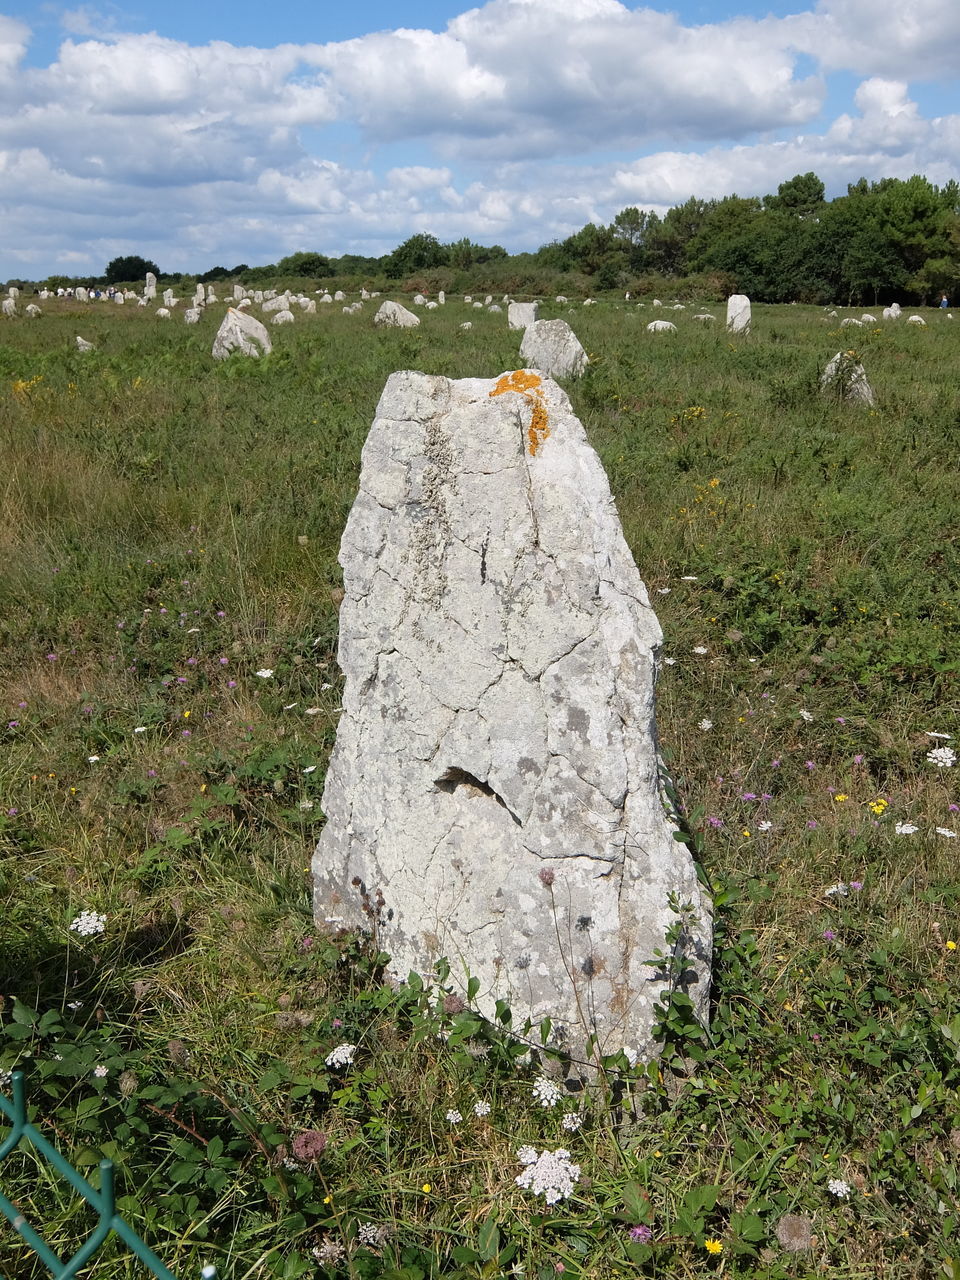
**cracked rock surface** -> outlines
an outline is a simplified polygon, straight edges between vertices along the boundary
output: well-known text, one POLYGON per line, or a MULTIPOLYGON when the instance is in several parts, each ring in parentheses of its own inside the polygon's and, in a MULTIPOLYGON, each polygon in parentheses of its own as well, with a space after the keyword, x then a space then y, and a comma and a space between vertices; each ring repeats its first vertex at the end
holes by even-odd
POLYGON ((692 904, 694 921, 684 940, 684 988, 705 1013, 709 984, 710 912, 686 846, 676 840, 660 788, 654 719, 654 681, 662 633, 624 539, 604 471, 562 389, 534 370, 491 379, 453 380, 407 371, 389 377, 364 449, 359 490, 340 545, 345 594, 340 615, 339 659, 345 675, 343 711, 322 797, 327 822, 313 860, 316 917, 326 927, 376 927, 394 977, 431 976, 437 959, 447 958, 453 982, 465 991, 469 975, 479 979, 478 1007, 493 1018, 498 998, 511 1005, 514 1029, 551 1018, 553 1041, 580 1055, 591 1033, 605 1054, 626 1046, 651 1055, 655 1005, 668 983, 652 958, 676 918, 668 899, 692 904))

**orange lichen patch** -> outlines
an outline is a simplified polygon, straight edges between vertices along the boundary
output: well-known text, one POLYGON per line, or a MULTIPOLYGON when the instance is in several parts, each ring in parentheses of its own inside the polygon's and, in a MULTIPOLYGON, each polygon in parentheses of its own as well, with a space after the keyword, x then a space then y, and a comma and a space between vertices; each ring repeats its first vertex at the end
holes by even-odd
POLYGON ((529 454, 535 457, 541 445, 550 435, 548 417, 541 390, 542 382, 539 376, 524 370, 516 370, 499 378, 489 395, 493 397, 507 392, 515 392, 523 396, 532 406, 531 421, 527 431, 529 454))
POLYGON ((539 376, 526 370, 517 370, 499 377, 493 390, 489 393, 491 397, 512 391, 527 395, 531 392, 539 391, 542 384, 539 376))

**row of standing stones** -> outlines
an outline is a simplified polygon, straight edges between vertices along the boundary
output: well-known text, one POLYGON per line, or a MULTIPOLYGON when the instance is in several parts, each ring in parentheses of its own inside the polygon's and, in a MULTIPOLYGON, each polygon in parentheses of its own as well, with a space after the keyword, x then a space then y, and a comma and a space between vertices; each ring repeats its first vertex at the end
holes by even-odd
MULTIPOLYGON (((454 985, 492 1019, 501 1000, 511 1006, 514 1028, 549 1026, 547 1041, 568 1055, 573 1073, 583 1076, 600 1056, 620 1051, 654 1057, 656 1020, 665 992, 684 991, 701 1019, 707 1018, 712 944, 711 905, 679 830, 657 745, 653 698, 663 633, 625 541, 605 472, 556 377, 579 377, 589 359, 566 320, 539 320, 537 304, 508 302, 508 325, 523 332, 520 353, 527 366, 492 379, 450 379, 405 370, 389 377, 362 453, 359 489, 339 549, 344 581, 338 656, 344 676, 343 710, 322 796, 326 822, 312 865, 316 921, 329 930, 374 930, 398 981, 414 971, 429 980, 444 959, 454 985)), ((240 304, 227 310, 213 346, 214 358, 271 352, 268 329, 240 304)), ((850 400, 873 405, 873 393, 851 353, 837 353, 820 379, 850 400)), ((749 298, 734 294, 727 306, 727 331, 746 334, 752 321, 749 298)), ((420 318, 396 302, 384 301, 374 320, 379 326, 416 326, 420 318)), ((254 299, 280 317, 290 296, 254 299)), ((673 331, 671 322, 653 321, 652 332, 673 331)))

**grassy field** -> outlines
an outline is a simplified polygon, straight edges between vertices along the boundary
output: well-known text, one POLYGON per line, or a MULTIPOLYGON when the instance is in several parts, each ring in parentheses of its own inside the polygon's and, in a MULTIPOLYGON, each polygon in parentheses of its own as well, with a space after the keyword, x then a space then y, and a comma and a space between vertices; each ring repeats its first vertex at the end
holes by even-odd
MULTIPOLYGON (((607 469, 629 541, 666 633, 658 712, 662 743, 716 907, 715 1003, 709 1033, 665 1009, 660 1066, 612 1058, 594 1094, 542 1103, 543 1056, 433 988, 384 986, 381 957, 358 941, 324 938, 311 922, 308 862, 322 823, 320 797, 340 699, 336 660, 339 537, 356 489, 360 450, 387 375, 403 367, 456 376, 493 376, 517 366, 519 341, 500 316, 450 302, 411 331, 375 331, 370 302, 359 316, 329 308, 275 332, 271 358, 212 362, 217 306, 194 328, 138 308, 56 301, 37 319, 0 323, 0 735, 0 1072, 24 1066, 35 1123, 94 1180, 104 1154, 116 1161, 122 1211, 178 1277, 215 1262, 221 1277, 638 1276, 960 1280, 960 874, 960 790, 953 752, 960 729, 960 392, 957 388, 959 325, 928 311, 926 329, 900 322, 847 330, 812 307, 754 307, 754 333, 738 340, 677 311, 678 335, 648 335, 652 311, 610 301, 566 314, 593 363, 568 393, 607 469), (877 395, 877 409, 854 408, 817 392, 818 371, 853 341, 877 395), (519 1184, 518 1147, 568 1152, 580 1175, 553 1204, 519 1184), (97 346, 79 355, 75 333, 97 346)), ((73 1251, 91 1216, 27 1151, 0 1166, 2 1186, 61 1253, 73 1251)), ((0 1224, 0 1276, 28 1280, 45 1273, 10 1229, 0 1224)), ((90 1274, 106 1280, 143 1274, 114 1243, 90 1274)))

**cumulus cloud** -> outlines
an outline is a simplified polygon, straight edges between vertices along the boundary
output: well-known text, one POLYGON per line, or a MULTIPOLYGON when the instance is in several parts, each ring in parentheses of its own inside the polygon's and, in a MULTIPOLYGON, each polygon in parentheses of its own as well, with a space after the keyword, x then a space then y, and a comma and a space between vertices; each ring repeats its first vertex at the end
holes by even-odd
POLYGON ((455 18, 442 33, 402 28, 337 43, 242 47, 221 40, 198 46, 160 34, 133 35, 114 29, 119 11, 79 7, 63 18, 71 32, 48 67, 23 66, 31 32, 22 22, 0 16, 0 211, 5 229, 0 275, 48 271, 61 262, 95 272, 117 253, 142 252, 171 270, 272 260, 299 248, 379 254, 418 230, 529 249, 568 234, 588 221, 608 221, 628 203, 662 210, 691 196, 763 195, 787 177, 813 169, 835 193, 856 179, 921 173, 943 183, 960 167, 960 116, 926 119, 910 94, 911 79, 960 70, 960 6, 948 0, 823 0, 790 18, 741 18, 686 27, 675 14, 606 0, 489 0, 455 18), (846 111, 821 122, 827 77, 797 73, 802 53, 824 69, 856 68, 862 80, 846 111))
POLYGON ((915 80, 935 80, 960 76, 960 8, 954 0, 818 0, 813 11, 787 19, 798 46, 817 58, 825 70, 848 69, 865 75, 915 80))

